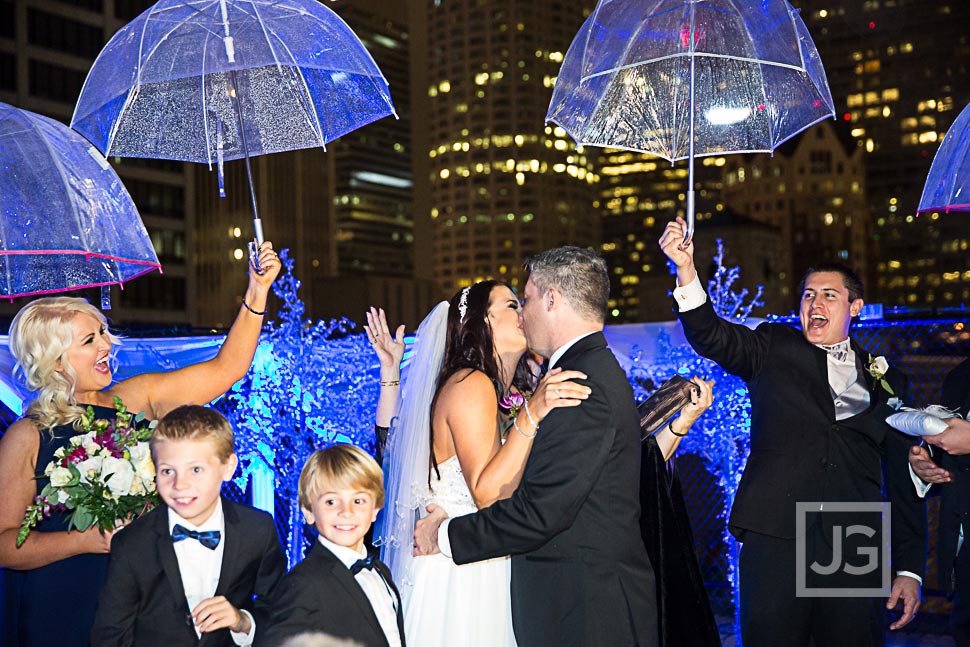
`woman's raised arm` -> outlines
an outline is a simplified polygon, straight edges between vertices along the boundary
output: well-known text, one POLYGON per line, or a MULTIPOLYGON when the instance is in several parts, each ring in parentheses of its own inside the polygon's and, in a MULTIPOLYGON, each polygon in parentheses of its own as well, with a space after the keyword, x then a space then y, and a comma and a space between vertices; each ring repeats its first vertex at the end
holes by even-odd
POLYGON ((185 404, 206 404, 224 393, 237 381, 245 376, 251 365, 263 325, 268 293, 281 268, 281 263, 270 242, 266 240, 260 248, 259 261, 264 273, 258 274, 250 265, 249 280, 243 304, 218 353, 213 359, 169 372, 149 373, 131 377, 110 388, 112 395, 118 395, 132 411, 144 411, 153 418, 160 418, 176 407, 185 404))

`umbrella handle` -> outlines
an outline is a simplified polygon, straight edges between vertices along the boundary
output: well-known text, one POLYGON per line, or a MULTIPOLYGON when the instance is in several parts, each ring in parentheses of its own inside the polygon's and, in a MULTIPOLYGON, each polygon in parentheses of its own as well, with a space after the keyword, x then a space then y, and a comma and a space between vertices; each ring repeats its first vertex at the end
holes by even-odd
POLYGON ((684 239, 681 244, 681 248, 686 248, 692 241, 695 229, 695 213, 694 190, 690 188, 687 192, 687 210, 686 227, 684 239))
POLYGON ((262 275, 264 271, 259 261, 259 254, 260 248, 264 240, 261 219, 257 216, 253 221, 256 242, 248 242, 248 247, 250 263, 257 274, 262 275))

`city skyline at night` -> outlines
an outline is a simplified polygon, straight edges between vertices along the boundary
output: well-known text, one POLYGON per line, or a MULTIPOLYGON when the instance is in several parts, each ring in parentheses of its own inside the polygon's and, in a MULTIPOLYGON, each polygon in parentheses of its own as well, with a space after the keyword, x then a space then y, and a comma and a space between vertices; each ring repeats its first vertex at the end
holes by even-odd
MULTIPOLYGON (((686 211, 687 166, 642 153, 577 146, 561 128, 543 122, 558 70, 570 42, 594 4, 548 0, 446 0, 341 2, 324 3, 345 17, 371 51, 388 80, 401 119, 386 118, 342 137, 327 149, 265 156, 255 163, 257 190, 266 213, 284 213, 272 235, 277 246, 293 249, 311 315, 360 317, 359 305, 372 299, 396 302, 406 323, 458 288, 491 276, 521 287, 523 261, 530 253, 561 244, 589 245, 604 255, 611 267, 610 323, 670 319, 664 295, 672 279, 656 242, 666 222, 686 211)), ((949 1, 881 0, 795 0, 824 64, 836 106, 838 124, 816 125, 790 144, 810 143, 816 152, 800 166, 786 157, 715 156, 697 160, 698 249, 711 250, 715 231, 744 249, 728 250, 730 262, 740 265, 745 286, 766 285, 772 311, 788 312, 795 278, 817 253, 856 265, 867 281, 868 301, 913 308, 955 307, 970 302, 970 221, 965 214, 914 213, 929 164, 950 123, 970 99, 967 79, 970 39, 960 31, 970 17, 970 4, 949 1), (781 252, 764 256, 744 251, 752 240, 778 242, 781 252), (851 158, 852 172, 834 163, 823 173, 824 159, 851 158), (747 186, 739 186, 739 171, 747 170, 747 186), (839 136, 818 135, 835 125, 839 136), (762 170, 788 177, 752 176, 762 170), (767 224, 776 234, 751 225, 767 224)), ((224 325, 245 259, 239 256, 248 225, 237 167, 227 171, 228 201, 214 198, 209 170, 178 163, 112 159, 140 210, 166 274, 138 280, 119 293, 114 316, 122 322, 224 325)), ((0 9, 0 100, 67 121, 89 64, 113 32, 150 4, 133 0, 1 0, 0 9)))

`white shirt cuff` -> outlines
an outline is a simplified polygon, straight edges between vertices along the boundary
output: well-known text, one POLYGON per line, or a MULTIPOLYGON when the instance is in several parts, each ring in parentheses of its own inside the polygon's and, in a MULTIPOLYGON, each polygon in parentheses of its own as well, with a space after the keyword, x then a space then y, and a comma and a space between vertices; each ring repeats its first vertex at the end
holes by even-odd
POLYGON ((439 550, 448 558, 452 558, 452 553, 450 543, 450 539, 448 533, 448 529, 451 519, 449 518, 442 522, 438 529, 437 541, 439 550))
POLYGON ((918 581, 922 586, 923 581, 921 577, 913 573, 906 571, 897 571, 896 574, 898 576, 904 576, 912 578, 918 581))
POLYGON ((921 498, 925 498, 926 495, 931 488, 933 484, 922 481, 915 473, 911 465, 909 467, 910 476, 916 490, 917 495, 921 498))
POLYGON ((707 300, 707 296, 699 278, 695 273, 694 279, 686 285, 677 287, 673 290, 673 295, 678 305, 679 311, 683 312, 695 309, 704 304, 707 300))
POLYGON ((250 621, 250 631, 247 633, 235 632, 230 629, 230 632, 233 642, 240 647, 248 647, 252 645, 256 629, 255 621, 251 613, 243 609, 239 609, 240 613, 249 617, 250 621))

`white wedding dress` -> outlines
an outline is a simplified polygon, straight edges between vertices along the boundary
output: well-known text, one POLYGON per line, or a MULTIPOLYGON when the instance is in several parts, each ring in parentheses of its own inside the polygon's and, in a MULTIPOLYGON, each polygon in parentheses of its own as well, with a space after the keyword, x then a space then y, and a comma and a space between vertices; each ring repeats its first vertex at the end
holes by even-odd
MULTIPOLYGON (((510 600, 510 559, 505 557, 458 566, 442 553, 429 556, 415 557, 413 564, 413 579, 401 586, 404 609, 406 643, 417 647, 515 647, 515 641, 512 628, 510 600)), ((476 512, 477 508, 463 477, 457 455, 439 464, 440 481, 436 481, 432 470, 433 493, 425 487, 420 500, 438 504, 452 517, 476 512)))

